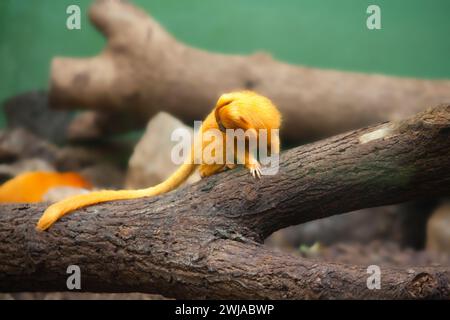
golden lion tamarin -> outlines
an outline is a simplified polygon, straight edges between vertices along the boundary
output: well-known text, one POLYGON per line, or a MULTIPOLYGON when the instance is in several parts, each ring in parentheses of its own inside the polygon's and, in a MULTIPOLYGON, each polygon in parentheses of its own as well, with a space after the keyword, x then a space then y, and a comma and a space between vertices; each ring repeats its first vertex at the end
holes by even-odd
MULTIPOLYGON (((274 136, 270 133, 274 129, 279 130, 281 122, 281 116, 275 105, 267 98, 250 91, 239 91, 225 94, 220 97, 214 109, 206 118, 202 124, 198 134, 202 135, 209 130, 214 129, 220 132, 223 144, 227 144, 225 130, 230 129, 241 129, 247 133, 246 139, 252 136, 259 143, 259 131, 266 130, 267 134, 267 148, 270 153, 279 154, 279 140, 278 135, 274 136)), ((190 154, 186 162, 179 167, 172 175, 163 182, 155 186, 138 190, 111 190, 97 191, 86 194, 71 197, 56 203, 47 208, 37 225, 37 230, 46 230, 60 218, 69 212, 79 208, 99 203, 116 200, 134 199, 153 196, 165 193, 175 189, 179 186, 199 167, 200 176, 205 177, 220 172, 228 168, 233 169, 236 164, 227 164, 224 160, 217 164, 207 160, 201 151, 200 160, 196 154, 194 144, 192 144, 190 154)), ((261 178, 261 167, 254 153, 250 148, 247 140, 244 155, 237 153, 235 157, 240 158, 240 162, 249 170, 253 177, 261 178)), ((212 142, 202 140, 200 147, 202 151, 212 142)), ((223 148, 223 160, 227 157, 225 148, 223 148)))

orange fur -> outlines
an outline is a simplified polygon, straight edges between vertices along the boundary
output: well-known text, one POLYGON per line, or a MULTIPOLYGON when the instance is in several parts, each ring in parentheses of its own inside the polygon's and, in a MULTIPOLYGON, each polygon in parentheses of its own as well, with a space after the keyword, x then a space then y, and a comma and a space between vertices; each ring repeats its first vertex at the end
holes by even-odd
POLYGON ((0 186, 0 203, 39 202, 43 200, 43 196, 52 188, 66 186, 91 189, 91 184, 78 174, 74 173, 38 172, 28 172, 19 175, 0 186))

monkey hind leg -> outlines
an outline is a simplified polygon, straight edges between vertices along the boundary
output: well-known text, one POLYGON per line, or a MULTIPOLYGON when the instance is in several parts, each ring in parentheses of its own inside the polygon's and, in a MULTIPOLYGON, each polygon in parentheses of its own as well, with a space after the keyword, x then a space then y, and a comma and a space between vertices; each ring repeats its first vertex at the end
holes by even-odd
POLYGON ((207 177, 220 172, 224 170, 225 169, 225 165, 221 164, 215 164, 207 165, 209 164, 204 164, 200 166, 199 171, 200 175, 202 178, 207 177))

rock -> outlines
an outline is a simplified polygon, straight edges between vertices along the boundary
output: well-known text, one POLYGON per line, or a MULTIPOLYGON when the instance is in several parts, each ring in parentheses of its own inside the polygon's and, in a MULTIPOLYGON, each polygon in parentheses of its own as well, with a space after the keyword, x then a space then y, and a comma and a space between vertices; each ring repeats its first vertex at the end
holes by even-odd
POLYGON ((124 171, 127 169, 129 158, 130 158, 138 139, 133 137, 127 137, 111 141, 101 141, 70 145, 60 148, 57 155, 56 164, 59 171, 78 170, 97 164, 104 163, 109 163, 124 171))
POLYGON ((31 158, 29 159, 23 159, 11 164, 0 164, 0 183, 4 182, 22 173, 32 171, 55 171, 54 167, 47 162, 41 159, 37 158, 31 158))
POLYGON ((20 159, 39 158, 44 160, 49 163, 54 163, 57 157, 58 148, 54 145, 40 138, 24 129, 18 128, 16 129, 8 129, 0 132, 0 162, 12 162, 20 159))
POLYGON ((65 172, 69 171, 78 172, 84 174, 88 180, 92 182, 94 186, 101 188, 122 188, 124 179, 124 170, 117 164, 118 160, 114 161, 113 157, 118 157, 118 153, 130 154, 130 148, 124 147, 124 143, 114 145, 109 147, 91 146, 74 146, 58 147, 38 137, 24 129, 8 129, 0 133, 0 174, 0 178, 4 181, 20 173, 27 171, 52 171, 65 172))
MULTIPOLYGON (((79 146, 69 146, 59 149, 56 165, 59 171, 76 171, 81 174, 96 187, 99 188, 114 189, 123 188, 125 177, 125 171, 120 166, 118 162, 111 159, 111 155, 115 150, 102 150, 101 148, 95 148, 79 146)), ((116 150, 118 154, 124 150, 119 147, 116 150)))
POLYGON ((66 139, 66 131, 72 117, 70 112, 66 111, 52 110, 49 106, 48 99, 48 95, 46 91, 32 91, 11 98, 4 102, 3 106, 4 108, 8 128, 24 128, 36 135, 54 143, 63 143, 66 139))
POLYGON ((97 164, 103 160, 101 156, 97 151, 92 148, 88 148, 81 146, 68 146, 58 149, 57 156, 55 160, 55 164, 59 172, 60 171, 78 171, 90 166, 97 164))
POLYGON ((85 142, 102 140, 106 137, 135 130, 138 128, 143 128, 147 122, 140 119, 136 119, 135 115, 123 112, 115 113, 117 112, 109 112, 105 111, 85 111, 78 114, 74 117, 67 129, 67 136, 69 141, 76 142, 85 142))
POLYGON ((91 191, 83 188, 69 187, 65 186, 63 187, 56 187, 49 190, 47 192, 43 197, 43 201, 51 202, 52 203, 60 201, 71 196, 79 195, 82 194, 86 194, 90 192, 91 191))
POLYGON ((71 141, 81 141, 98 140, 102 138, 105 134, 102 129, 102 128, 106 126, 105 122, 108 121, 108 117, 105 113, 90 111, 86 111, 76 115, 70 124, 67 131, 68 139, 71 141))
POLYGON ((437 208, 428 221, 427 226, 427 245, 426 243, 427 250, 439 252, 446 253, 450 255, 450 202, 447 202, 437 208))
MULTIPOLYGON (((176 142, 171 141, 171 135, 174 130, 178 128, 185 128, 191 130, 191 128, 185 125, 180 121, 169 114, 161 112, 149 121, 145 132, 141 139, 136 146, 134 151, 129 161, 129 165, 125 183, 127 188, 142 188, 154 185, 164 180, 177 169, 178 165, 174 164, 171 159, 171 151, 176 142)), ((199 175, 195 173, 187 182, 192 183, 200 179, 199 175)))
POLYGON ((103 189, 118 189, 122 188, 125 178, 125 173, 116 166, 108 163, 100 163, 87 167, 80 171, 80 174, 98 188, 103 189))

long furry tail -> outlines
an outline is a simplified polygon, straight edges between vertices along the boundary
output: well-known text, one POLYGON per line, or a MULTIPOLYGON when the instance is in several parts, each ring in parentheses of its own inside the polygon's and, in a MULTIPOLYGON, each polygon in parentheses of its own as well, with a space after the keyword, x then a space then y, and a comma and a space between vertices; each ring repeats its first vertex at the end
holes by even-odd
POLYGON ((38 230, 43 231, 47 229, 59 219, 71 211, 87 206, 100 203, 117 200, 135 199, 137 198, 154 196, 168 192, 175 189, 180 185, 194 172, 198 165, 187 163, 182 165, 167 179, 163 182, 155 186, 149 188, 137 190, 109 190, 97 191, 86 194, 70 197, 54 204, 48 207, 38 222, 37 227, 38 230))

